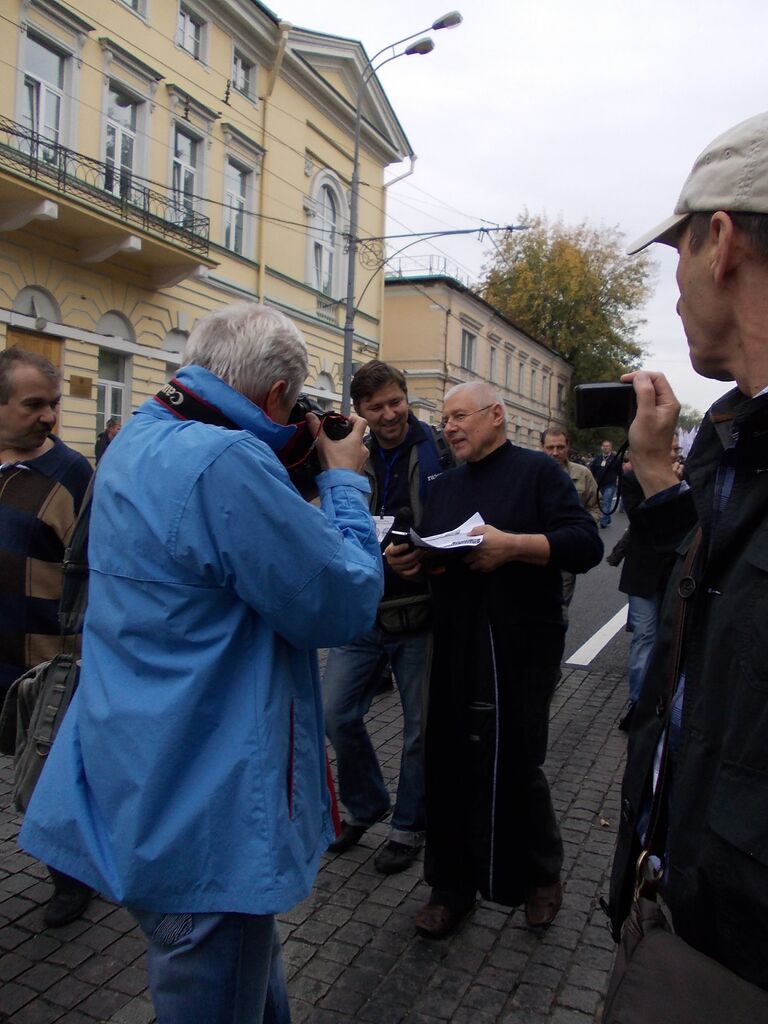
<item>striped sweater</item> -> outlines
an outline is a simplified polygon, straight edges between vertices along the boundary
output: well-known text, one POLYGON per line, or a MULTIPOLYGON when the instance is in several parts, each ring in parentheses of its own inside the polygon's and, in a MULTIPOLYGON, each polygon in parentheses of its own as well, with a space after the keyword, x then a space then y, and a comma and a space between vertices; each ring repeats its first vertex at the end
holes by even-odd
POLYGON ((54 656, 60 649, 60 633, 57 614, 61 588, 63 554, 92 471, 87 459, 52 436, 54 446, 38 458, 0 465, 0 694, 24 671, 54 656))

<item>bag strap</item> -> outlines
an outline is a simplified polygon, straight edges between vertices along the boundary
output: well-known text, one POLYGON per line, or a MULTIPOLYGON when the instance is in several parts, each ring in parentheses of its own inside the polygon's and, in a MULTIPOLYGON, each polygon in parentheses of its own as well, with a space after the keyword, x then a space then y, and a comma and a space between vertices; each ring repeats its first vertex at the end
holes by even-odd
POLYGON ((654 894, 662 873, 651 869, 649 858, 653 852, 655 842, 667 829, 661 827, 665 817, 667 788, 670 772, 670 748, 671 718, 675 695, 680 675, 686 615, 689 600, 696 590, 696 582, 692 574, 694 564, 700 549, 702 537, 702 530, 700 526, 693 537, 686 556, 681 577, 678 583, 671 654, 665 689, 660 699, 658 709, 660 715, 665 715, 663 742, 656 785, 652 799, 649 820, 637 865, 636 884, 636 896, 643 890, 643 895, 654 894))
POLYGON ((82 632, 83 621, 88 597, 88 558, 87 551, 93 490, 96 474, 94 473, 90 479, 64 555, 62 585, 58 615, 62 641, 62 651, 65 650, 67 638, 82 632))

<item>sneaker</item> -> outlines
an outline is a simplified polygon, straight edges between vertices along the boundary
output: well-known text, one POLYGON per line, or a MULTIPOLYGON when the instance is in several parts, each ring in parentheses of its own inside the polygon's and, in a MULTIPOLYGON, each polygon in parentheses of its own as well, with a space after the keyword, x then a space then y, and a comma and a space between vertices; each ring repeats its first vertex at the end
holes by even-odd
POLYGON ((384 874, 392 874, 400 872, 409 867, 415 860, 422 844, 405 844, 391 839, 379 851, 374 860, 374 865, 377 871, 384 874))
POLYGON ((44 916, 44 923, 46 927, 52 928, 61 927, 80 918, 89 905, 93 895, 93 891, 84 885, 79 887, 55 892, 47 905, 44 916))
POLYGON ((354 846, 358 844, 369 827, 361 825, 352 825, 345 821, 341 822, 341 834, 327 847, 327 852, 337 854, 346 852, 354 846))

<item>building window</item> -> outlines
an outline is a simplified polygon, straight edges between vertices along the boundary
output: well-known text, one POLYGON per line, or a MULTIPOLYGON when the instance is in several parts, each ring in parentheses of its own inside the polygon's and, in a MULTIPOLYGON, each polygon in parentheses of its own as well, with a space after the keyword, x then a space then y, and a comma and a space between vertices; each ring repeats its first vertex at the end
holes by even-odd
POLYGON ((141 13, 141 0, 120 0, 124 5, 137 12, 141 13))
POLYGON ((334 276, 336 251, 338 244, 338 210, 336 198, 330 186, 322 185, 320 192, 317 213, 317 226, 314 247, 314 284, 316 289, 326 295, 332 296, 334 291, 334 276))
POLYGON ((476 335, 466 330, 462 330, 461 349, 461 367, 474 372, 475 366, 476 340, 476 335))
MULTIPOLYGON (((65 56, 28 34, 25 48, 24 105, 22 120, 24 125, 43 140, 58 146, 60 140, 65 69, 65 56)), ((42 145, 38 155, 47 162, 54 162, 56 158, 55 149, 42 145)))
POLYGON ((518 380, 518 393, 522 395, 524 390, 525 376, 525 365, 522 361, 519 365, 518 380))
POLYGON ((96 386, 96 430, 97 434, 101 433, 105 428, 106 421, 111 418, 117 418, 121 423, 124 415, 124 404, 126 389, 125 385, 126 375, 126 357, 107 349, 99 349, 98 366, 98 378, 96 386))
POLYGON ((203 61, 203 41, 205 24, 202 19, 193 14, 182 6, 179 10, 176 43, 185 50, 197 60, 203 61))
POLYGON ((564 386, 562 382, 557 383, 557 408, 560 412, 564 407, 564 386))
POLYGON ((135 170, 136 142, 136 128, 139 103, 111 83, 109 89, 107 107, 106 143, 105 164, 105 188, 114 195, 132 201, 132 183, 135 170))
POLYGON ((189 134, 177 126, 174 131, 174 148, 172 178, 172 186, 177 217, 179 223, 184 224, 194 212, 195 204, 195 189, 198 166, 200 143, 198 139, 189 134))
POLYGON ((497 350, 495 346, 490 346, 489 369, 489 381, 493 383, 495 381, 497 369, 496 362, 497 364, 497 350))
POLYGON ((236 48, 233 57, 232 80, 232 86, 236 91, 249 98, 252 98, 254 94, 254 85, 255 69, 253 63, 245 58, 236 48))
POLYGON ((242 254, 244 250, 245 216, 247 201, 248 182, 250 176, 249 171, 228 159, 225 170, 224 246, 237 254, 242 254))
POLYGON ((318 293, 318 315, 336 320, 336 301, 341 294, 344 264, 343 243, 343 234, 346 229, 347 205, 345 193, 337 176, 327 168, 315 173, 309 194, 304 199, 304 209, 309 218, 308 243, 306 253, 306 280, 318 293))
POLYGON ((512 358, 510 354, 505 354, 505 364, 504 385, 505 389, 511 389, 512 385, 512 358))
POLYGON ((531 399, 536 402, 537 399, 536 390, 537 374, 536 369, 531 369, 530 374, 530 387, 531 399))

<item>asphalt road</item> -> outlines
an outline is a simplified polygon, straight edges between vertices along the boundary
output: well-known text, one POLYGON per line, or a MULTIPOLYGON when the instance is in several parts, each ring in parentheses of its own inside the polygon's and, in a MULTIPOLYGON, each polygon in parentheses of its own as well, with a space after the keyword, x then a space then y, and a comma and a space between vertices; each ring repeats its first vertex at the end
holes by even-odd
MULTIPOLYGON (((578 577, 574 597, 570 608, 569 625, 566 641, 564 661, 566 662, 626 606, 627 596, 618 591, 620 569, 608 565, 605 558, 622 535, 627 525, 627 518, 622 512, 615 513, 610 526, 600 530, 605 549, 604 560, 588 573, 578 577)), ((597 671, 622 672, 626 669, 630 636, 622 625, 613 637, 588 661, 580 658, 576 663, 597 671)))

